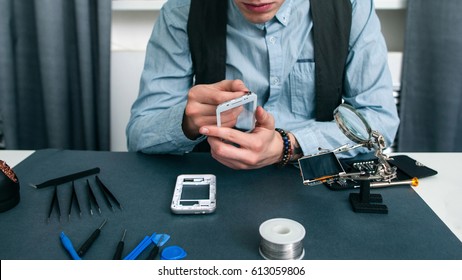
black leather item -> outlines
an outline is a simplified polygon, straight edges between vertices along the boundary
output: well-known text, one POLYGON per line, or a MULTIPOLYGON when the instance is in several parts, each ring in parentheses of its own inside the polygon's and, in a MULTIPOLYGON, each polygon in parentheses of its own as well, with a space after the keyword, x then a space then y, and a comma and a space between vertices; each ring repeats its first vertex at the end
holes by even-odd
POLYGON ((407 176, 409 178, 417 177, 418 179, 436 175, 439 173, 435 170, 428 167, 406 155, 398 155, 396 156, 392 156, 393 159, 390 164, 397 167, 399 171, 403 172, 403 176, 407 176))
MULTIPOLYGON (((412 158, 406 155, 396 155, 390 157, 393 159, 388 161, 390 165, 397 168, 397 177, 393 181, 409 180, 415 177, 419 179, 436 175, 439 173, 435 170, 426 166, 412 158)), ((369 153, 365 154, 360 154, 354 158, 344 159, 340 160, 341 163, 345 171, 349 173, 358 171, 353 168, 353 164, 358 162, 371 161, 377 164, 377 157, 374 156, 373 153, 369 153)), ((323 184, 332 190, 350 190, 355 188, 359 183, 348 181, 346 185, 342 185, 335 183, 330 185, 328 184, 323 184)), ((408 184, 403 184, 404 187, 408 184)))
POLYGON ((3 161, 0 161, 1 168, 0 171, 0 213, 9 210, 14 207, 18 204, 20 200, 19 183, 16 177, 16 182, 12 179, 6 175, 4 169, 13 172, 3 161))

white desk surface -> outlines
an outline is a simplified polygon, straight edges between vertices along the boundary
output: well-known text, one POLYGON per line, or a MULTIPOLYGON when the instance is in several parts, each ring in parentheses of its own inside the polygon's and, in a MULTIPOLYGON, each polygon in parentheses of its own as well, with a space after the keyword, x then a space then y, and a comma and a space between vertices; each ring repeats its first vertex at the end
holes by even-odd
MULTIPOLYGON (((462 159, 462 153, 405 153, 410 157, 429 167, 438 171, 438 175, 421 179, 419 186, 414 189, 421 197, 458 238, 462 241, 462 173, 462 159)), ((34 152, 29 150, 0 150, 0 159, 4 161, 12 168, 34 152)))

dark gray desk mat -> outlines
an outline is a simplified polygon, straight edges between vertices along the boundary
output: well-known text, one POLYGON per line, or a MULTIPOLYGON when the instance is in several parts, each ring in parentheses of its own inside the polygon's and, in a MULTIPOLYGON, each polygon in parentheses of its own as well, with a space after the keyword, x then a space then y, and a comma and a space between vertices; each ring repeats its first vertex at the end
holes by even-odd
MULTIPOLYGON (((304 187, 298 170, 292 167, 281 169, 272 166, 258 170, 244 171, 231 170, 218 163, 207 154, 190 154, 183 156, 162 155, 150 156, 134 153, 55 150, 40 150, 14 168, 21 183, 21 202, 14 209, 0 214, 0 259, 70 259, 59 240, 59 235, 62 230, 70 237, 76 248, 107 218, 108 222, 103 228, 99 237, 83 259, 111 259, 123 230, 127 229, 123 256, 127 255, 144 237, 154 232, 171 234, 171 238, 167 245, 179 245, 188 252, 187 259, 261 259, 258 250, 260 240, 259 227, 262 222, 274 218, 288 218, 300 222, 305 228, 307 233, 303 243, 306 253, 304 259, 462 259, 462 244, 416 193, 410 187, 398 187, 379 190, 390 210, 388 215, 354 213, 348 201, 349 191, 331 191, 322 186, 314 187, 304 187), (112 212, 106 205, 100 194, 96 193, 101 206, 102 214, 90 215, 86 201, 83 206, 83 216, 79 219, 75 208, 69 222, 67 216, 70 184, 59 188, 63 215, 59 222, 55 212, 48 224, 46 220, 53 188, 37 190, 29 186, 53 178, 99 166, 102 170, 99 176, 124 205, 124 211, 117 208, 112 212), (217 211, 210 215, 175 215, 170 212, 170 204, 177 175, 187 174, 210 173, 217 175, 217 211)), ((76 185, 78 192, 83 190, 85 180, 78 180, 76 185)), ((89 177, 91 183, 96 187, 94 177, 89 177)), ((85 193, 78 193, 84 198, 85 193)), ((146 257, 147 251, 140 258, 146 257)))

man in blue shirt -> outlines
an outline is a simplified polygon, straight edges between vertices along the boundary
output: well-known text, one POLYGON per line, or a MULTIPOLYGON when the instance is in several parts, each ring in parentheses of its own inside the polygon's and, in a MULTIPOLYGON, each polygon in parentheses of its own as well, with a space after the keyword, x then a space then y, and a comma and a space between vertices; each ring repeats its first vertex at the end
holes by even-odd
MULTIPOLYGON (((253 169, 280 162, 288 163, 283 156, 290 156, 289 160, 295 160, 304 155, 317 153, 320 149, 333 149, 350 142, 333 122, 320 122, 315 120, 315 88, 314 79, 315 69, 310 1, 304 0, 229 0, 226 48, 226 79, 214 84, 194 85, 194 74, 188 40, 187 28, 190 0, 169 0, 162 9, 148 44, 144 69, 141 80, 139 97, 133 105, 127 131, 128 147, 130 151, 140 151, 144 153, 171 153, 180 154, 192 151, 195 146, 206 138, 210 145, 212 156, 223 164, 235 169, 253 169), (226 127, 216 127, 215 107, 221 103, 243 95, 249 89, 258 95, 258 107, 256 113, 256 127, 250 134, 226 127), (283 138, 290 138, 290 151, 284 150, 285 146, 283 138), (275 126, 284 129, 277 132, 275 126)), ((343 100, 357 109, 366 119, 373 129, 382 133, 388 145, 393 142, 399 123, 397 112, 393 97, 391 76, 387 64, 387 51, 385 42, 380 30, 380 23, 374 9, 373 0, 352 0, 352 22, 345 72, 343 100)))

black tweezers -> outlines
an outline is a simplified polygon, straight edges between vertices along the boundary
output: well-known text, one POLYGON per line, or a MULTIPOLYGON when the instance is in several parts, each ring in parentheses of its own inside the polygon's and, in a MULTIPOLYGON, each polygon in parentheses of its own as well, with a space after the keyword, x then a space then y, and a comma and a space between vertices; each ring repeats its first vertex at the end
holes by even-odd
POLYGON ((86 181, 88 192, 89 198, 89 206, 91 215, 93 215, 92 207, 92 203, 95 204, 98 209, 99 213, 101 213, 101 210, 99 205, 97 201, 93 191, 91 187, 88 178, 86 181))
POLYGON ((82 215, 81 207, 80 204, 79 199, 76 192, 75 188, 74 181, 72 181, 72 190, 70 202, 68 213, 68 217, 70 221, 70 219, 73 203, 75 200, 79 213, 80 218, 82 215))
POLYGON ((49 222, 51 217, 51 215, 56 204, 59 219, 60 221, 61 215, 60 206, 58 196, 58 188, 56 185, 54 191, 50 205, 49 210, 47 221, 49 222))
POLYGON ((51 186, 54 186, 64 184, 78 179, 92 175, 97 174, 100 172, 100 168, 96 167, 98 168, 94 168, 87 170, 67 175, 53 179, 44 182, 36 185, 30 185, 33 187, 39 189, 51 186))
POLYGON ((96 177, 96 181, 102 192, 103 193, 107 203, 109 204, 112 209, 112 204, 109 199, 109 198, 113 200, 118 206, 121 210, 123 209, 122 205, 120 203, 116 198, 110 191, 103 183, 98 176, 94 176, 96 177))

